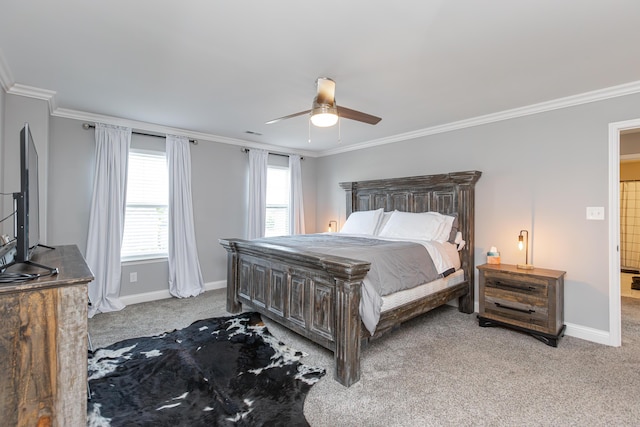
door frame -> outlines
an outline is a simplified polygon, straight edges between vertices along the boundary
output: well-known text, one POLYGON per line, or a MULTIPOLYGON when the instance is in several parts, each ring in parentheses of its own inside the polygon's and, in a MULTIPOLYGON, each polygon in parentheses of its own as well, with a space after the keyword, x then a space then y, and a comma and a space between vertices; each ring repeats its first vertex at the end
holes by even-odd
POLYGON ((640 119, 609 123, 609 130, 609 243, 609 345, 617 347, 621 346, 621 320, 620 259, 619 247, 620 243, 620 170, 620 134, 625 131, 640 128, 640 119))

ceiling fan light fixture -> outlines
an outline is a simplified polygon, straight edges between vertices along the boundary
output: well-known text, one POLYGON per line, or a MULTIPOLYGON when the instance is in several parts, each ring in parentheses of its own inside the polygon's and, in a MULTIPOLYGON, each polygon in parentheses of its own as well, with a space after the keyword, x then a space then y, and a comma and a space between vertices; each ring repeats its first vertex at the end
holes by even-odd
POLYGON ((378 124, 381 118, 359 111, 346 108, 342 106, 338 107, 335 100, 335 83, 332 79, 324 77, 319 77, 316 81, 316 85, 317 93, 314 99, 310 110, 302 111, 268 121, 266 124, 272 124, 282 120, 300 116, 310 114, 310 118, 309 129, 311 124, 317 127, 331 127, 338 123, 340 118, 353 120, 372 125, 378 124))
POLYGON ((330 127, 336 124, 338 120, 337 108, 332 106, 328 106, 319 106, 312 108, 310 121, 311 120, 312 124, 318 127, 330 127))

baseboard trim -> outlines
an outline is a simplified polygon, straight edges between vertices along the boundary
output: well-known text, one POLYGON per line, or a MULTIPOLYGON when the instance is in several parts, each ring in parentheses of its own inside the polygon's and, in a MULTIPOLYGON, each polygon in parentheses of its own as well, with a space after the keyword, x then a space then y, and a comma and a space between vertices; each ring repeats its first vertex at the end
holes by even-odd
MULTIPOLYGON (((565 335, 605 345, 611 345, 611 337, 609 332, 570 323, 566 323, 565 335)), ((125 305, 129 305, 171 298, 171 296, 168 290, 157 291, 131 295, 121 296, 120 299, 125 305)), ((207 291, 226 288, 226 280, 205 283, 205 291, 207 291)), ((446 304, 457 307, 457 300, 452 300, 446 304)), ((479 311, 478 303, 475 301, 475 314, 479 311)))
MULTIPOLYGON (((144 293, 129 295, 121 296, 120 299, 125 305, 131 305, 140 303, 172 298, 171 294, 170 294, 168 289, 166 290, 162 290, 144 293)), ((226 288, 226 280, 205 283, 205 291, 208 291, 218 289, 222 289, 226 288)))
POLYGON ((604 345, 612 346, 611 335, 608 331, 600 330, 579 325, 569 323, 565 323, 566 325, 565 335, 574 337, 604 345))

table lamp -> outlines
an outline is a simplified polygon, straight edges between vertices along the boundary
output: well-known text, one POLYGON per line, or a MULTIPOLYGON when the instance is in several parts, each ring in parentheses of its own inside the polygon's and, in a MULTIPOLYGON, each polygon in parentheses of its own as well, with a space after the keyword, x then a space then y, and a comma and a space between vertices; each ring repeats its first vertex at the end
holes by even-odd
POLYGON ((528 236, 529 234, 527 230, 521 230, 518 239, 518 244, 519 250, 525 249, 525 264, 517 264, 517 268, 522 269, 534 269, 533 265, 528 263, 528 236), (525 233, 525 236, 522 234, 525 233))

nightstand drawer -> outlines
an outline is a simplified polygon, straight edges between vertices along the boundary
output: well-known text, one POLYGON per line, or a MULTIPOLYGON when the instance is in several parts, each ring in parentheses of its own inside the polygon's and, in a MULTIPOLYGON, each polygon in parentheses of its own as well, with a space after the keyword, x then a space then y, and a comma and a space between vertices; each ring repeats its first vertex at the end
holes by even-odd
POLYGON ((509 292, 520 293, 524 295, 529 295, 534 297, 547 298, 548 292, 548 285, 546 281, 539 282, 531 281, 521 281, 512 278, 494 277, 485 277, 485 284, 487 291, 492 288, 509 292))
POLYGON ((541 327, 547 327, 549 319, 549 315, 546 301, 532 298, 523 300, 523 299, 516 298, 509 300, 503 298, 504 295, 497 296, 493 295, 488 291, 485 295, 484 316, 498 320, 510 321, 524 327, 535 325, 541 327))

